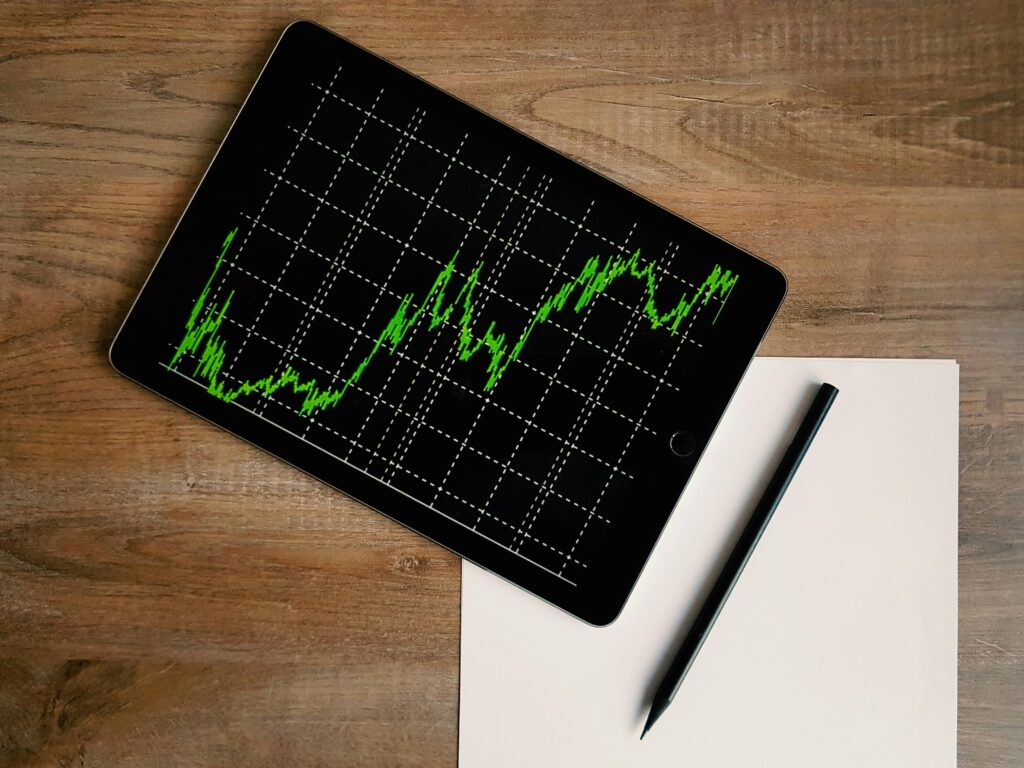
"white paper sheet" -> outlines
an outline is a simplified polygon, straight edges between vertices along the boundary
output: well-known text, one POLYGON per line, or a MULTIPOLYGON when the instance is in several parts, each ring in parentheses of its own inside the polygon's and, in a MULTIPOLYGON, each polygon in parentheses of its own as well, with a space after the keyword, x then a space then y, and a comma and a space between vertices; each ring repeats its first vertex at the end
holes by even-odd
POLYGON ((462 768, 517 766, 865 767, 954 768, 956 754, 958 365, 948 361, 759 358, 755 360, 618 621, 607 628, 592 628, 473 565, 463 565, 463 587, 459 755, 462 768), (643 741, 639 739, 653 685, 686 628, 821 380, 837 385, 840 395, 673 704, 643 741))

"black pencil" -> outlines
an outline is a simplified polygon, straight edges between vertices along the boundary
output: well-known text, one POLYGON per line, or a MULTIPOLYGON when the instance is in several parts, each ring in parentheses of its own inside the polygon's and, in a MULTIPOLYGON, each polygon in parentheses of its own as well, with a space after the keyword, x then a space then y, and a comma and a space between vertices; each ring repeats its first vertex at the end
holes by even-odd
POLYGON ((823 383, 767 486, 707 598, 653 697, 650 713, 641 735, 641 740, 670 704, 702 646, 752 553, 802 461, 838 393, 838 389, 831 384, 823 383))

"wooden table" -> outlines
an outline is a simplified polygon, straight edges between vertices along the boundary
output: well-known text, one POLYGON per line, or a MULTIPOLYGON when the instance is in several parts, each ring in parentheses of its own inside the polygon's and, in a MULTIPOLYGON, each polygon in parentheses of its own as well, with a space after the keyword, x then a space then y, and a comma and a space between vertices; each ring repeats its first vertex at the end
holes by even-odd
POLYGON ((956 357, 961 367, 959 754, 963 766, 1020 766, 1024 760, 1024 170, 1024 5, 1014 2, 786 4, 567 2, 240 3, 55 2, 8 0, 0 8, 0 762, 4 766, 451 765, 456 761, 460 582, 457 558, 117 376, 105 360, 111 339, 282 27, 305 14, 783 267, 790 279, 790 297, 761 351, 767 355, 956 357))

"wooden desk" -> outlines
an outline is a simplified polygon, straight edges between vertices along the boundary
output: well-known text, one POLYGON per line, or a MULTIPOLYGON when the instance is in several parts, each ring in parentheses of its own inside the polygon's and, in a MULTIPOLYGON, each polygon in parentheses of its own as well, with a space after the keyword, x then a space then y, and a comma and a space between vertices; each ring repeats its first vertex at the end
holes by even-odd
POLYGON ((752 10, 728 3, 314 3, 243 3, 51 2, 8 0, 0 8, 0 724, 0 764, 14 766, 451 765, 456 761, 460 568, 456 558, 115 375, 105 360, 109 342, 284 24, 302 12, 780 265, 790 277, 791 295, 761 351, 770 355, 956 357, 961 367, 960 680, 959 751, 964 766, 1020 766, 1024 760, 1024 117, 1024 6, 1013 2, 853 3, 846 6, 762 3, 752 10))

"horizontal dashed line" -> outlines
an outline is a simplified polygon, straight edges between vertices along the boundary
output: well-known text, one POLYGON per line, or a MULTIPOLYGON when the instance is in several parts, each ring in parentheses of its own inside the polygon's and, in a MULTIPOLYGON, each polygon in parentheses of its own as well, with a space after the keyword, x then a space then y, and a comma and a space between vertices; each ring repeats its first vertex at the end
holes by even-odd
MULTIPOLYGON (((523 254, 535 260, 547 268, 571 278, 574 276, 560 267, 549 263, 535 254, 495 234, 495 238, 513 250, 523 254)), ((493 234, 480 225, 471 222, 461 215, 434 201, 431 205, 472 228, 488 234, 493 234)), ((392 178, 391 185, 426 203, 427 197, 392 178)), ((268 170, 274 176, 277 181, 282 181, 316 198, 319 202, 324 202, 323 198, 303 189, 298 185, 268 170)), ((306 139, 339 156, 346 156, 342 152, 309 135, 306 139)), ((353 158, 348 157, 348 162, 376 176, 381 176, 379 172, 353 158)), ((614 296, 603 294, 607 299, 617 304, 628 311, 633 312, 633 307, 614 296)), ((535 201, 531 198, 530 203, 554 214, 559 215, 543 203, 539 201, 535 201)), ((563 217, 568 223, 573 224, 583 230, 595 234, 584 225, 578 224, 570 219, 563 217)), ((697 286, 684 279, 675 278, 693 290, 697 290, 697 286)), ((616 246, 605 238, 600 239, 624 252, 629 250, 621 245, 616 246)), ((522 198, 527 196, 506 185, 500 184, 522 198)), ((698 346, 703 346, 698 342, 689 338, 690 342, 698 346)), ((291 130, 298 132, 294 126, 291 130)))
MULTIPOLYGON (((386 481, 359 467, 344 460, 322 447, 270 420, 258 413, 236 402, 230 404, 282 430, 303 442, 323 452, 342 463, 350 466, 370 478, 387 485, 386 481)), ((561 574, 557 573, 527 556, 516 551, 489 536, 478 531, 473 531, 483 538, 536 566, 575 587, 576 583, 561 574)), ((394 490, 422 504, 436 513, 464 527, 468 530, 474 530, 458 519, 416 498, 394 486, 389 486, 394 490)), ((202 383, 161 362, 160 366, 194 384, 199 387, 203 387, 202 383)), ((429 481, 409 471, 411 476, 429 484, 429 481)), ((570 555, 564 555, 585 568, 587 566, 570 555)), ((459 501, 472 506, 470 502, 457 497, 459 501)), ((545 545, 554 551, 558 551, 549 545, 545 545)))
MULTIPOLYGON (((570 499, 552 488, 548 489, 547 485, 532 478, 471 445, 467 444, 468 449, 482 458, 512 473, 543 491, 547 490, 562 500, 588 514, 592 514, 605 522, 609 522, 606 518, 580 503, 570 499)), ((351 384, 352 388, 414 421, 418 421, 447 439, 458 445, 465 442, 437 426, 428 422, 424 418, 412 414, 357 384, 351 384)), ((358 443, 353 439, 342 436, 331 428, 312 416, 303 416, 319 426, 367 450, 372 450, 358 443)), ((297 352, 292 352, 294 357, 328 376, 331 372, 297 352)), ((281 344, 270 339, 255 329, 250 329, 251 333, 279 349, 284 349, 281 344)), ((631 474, 611 465, 606 465, 616 474, 620 474, 631 480, 635 479, 631 474)), ((278 400, 271 398, 276 403, 300 416, 303 415, 278 400)), ((245 326, 226 315, 225 320, 245 330, 245 326)), ((581 453, 587 453, 575 445, 563 440, 560 442, 574 448, 581 453)), ((241 384, 240 378, 227 374, 229 378, 241 384)), ((547 432, 543 428, 534 425, 535 429, 547 432)), ((404 468, 392 463, 394 467, 404 470, 404 468)), ((431 483, 432 487, 439 489, 438 485, 431 483)), ((424 365, 424 369, 431 370, 424 365)), ((374 451, 374 456, 379 455, 374 451)), ((498 407, 502 406, 492 403, 498 407)))
MULTIPOLYGON (((468 449, 482 458, 510 472, 535 486, 542 491, 547 490, 562 500, 589 514, 592 510, 577 502, 570 499, 552 488, 548 489, 547 485, 532 478, 471 445, 465 444, 468 449)), ((426 421, 426 419, 410 412, 357 384, 351 384, 353 388, 415 422, 419 422, 443 437, 458 445, 465 441, 426 421)), ((330 375, 330 371, 292 350, 292 355, 326 375, 330 375)), ((282 345, 270 339, 253 328, 250 332, 279 349, 285 349, 282 345)), ((311 416, 306 416, 314 423, 333 432, 331 428, 311 416)), ((239 327, 245 329, 243 325, 226 316, 226 320, 239 327)), ((621 474, 630 479, 634 479, 631 475, 616 469, 616 473, 621 474)), ((392 466, 398 469, 405 469, 393 461, 392 466)), ((605 522, 609 522, 596 512, 594 514, 605 522)), ((280 401, 275 399, 274 402, 284 406, 280 401)), ((434 489, 439 487, 435 484, 431 484, 434 489)), ((423 369, 430 370, 423 364, 423 369)))
MULTIPOLYGON (((243 213, 244 217, 254 221, 258 225, 290 242, 297 244, 311 253, 329 262, 333 263, 332 259, 309 246, 303 243, 299 243, 288 235, 263 222, 254 220, 250 217, 243 213)), ((597 405, 634 426, 638 424, 628 416, 620 411, 601 401, 597 401, 597 405)), ((355 276, 367 282, 382 291, 388 292, 397 299, 402 300, 404 297, 397 293, 354 271, 348 270, 355 276)), ((587 394, 567 383, 559 379, 553 379, 559 385, 587 401, 589 402, 593 399, 587 394)), ((531 371, 545 379, 550 378, 550 374, 546 373, 520 357, 516 362, 531 371)), ((321 309, 317 311, 326 317, 348 328, 352 329, 352 327, 343 321, 327 312, 321 309)), ((654 379, 660 383, 679 392, 678 388, 666 382, 663 377, 654 379)), ((306 303, 297 297, 279 288, 283 293, 298 302, 304 304, 306 303)), ((645 425, 640 425, 640 428, 653 435, 658 433, 645 425)), ((268 282, 259 278, 250 273, 246 272, 250 276, 269 286, 268 282)), ((654 375, 640 369, 643 374, 654 377, 654 375)), ((524 309, 523 305, 513 302, 524 309)), ((439 264, 439 262, 428 256, 430 258, 439 264)), ((598 349, 602 348, 595 344, 598 349)), ((232 267, 236 264, 232 262, 232 267)), ((611 466, 606 463, 605 466, 611 466)), ((346 266, 342 268, 348 269, 346 266)), ((372 340, 372 337, 367 337, 372 340)), ((397 352, 395 354, 402 354, 397 352)))
MULTIPOLYGON (((357 442, 352 438, 339 432, 333 428, 310 416, 303 416, 298 409, 278 400, 272 400, 279 406, 299 417, 308 419, 340 439, 350 443, 367 452, 398 470, 407 474, 432 488, 452 497, 470 507, 474 511, 492 518, 514 529, 523 534, 528 535, 511 524, 478 507, 472 502, 456 494, 449 489, 442 488, 432 481, 424 477, 407 467, 398 465, 389 457, 370 447, 357 442)), ((555 495, 591 516, 599 518, 604 522, 608 522, 604 517, 578 503, 571 500, 552 490, 555 495)), ((533 536, 528 536, 533 540, 557 553, 563 557, 568 557, 581 566, 586 567, 584 564, 567 554, 533 536)), ((458 442, 453 436, 419 418, 428 427, 454 442, 458 442)), ((508 466, 508 471, 535 485, 539 485, 536 481, 508 466)), ((470 446, 466 446, 482 457, 500 466, 500 462, 470 446)), ((391 407, 395 406, 355 385, 353 386, 373 398, 391 407)), ((229 378, 240 384, 242 380, 237 377, 229 374, 224 374, 229 378)), ((270 341, 254 329, 253 334, 270 341)), ((410 415, 403 411, 403 415, 410 415)), ((380 481, 389 484, 386 480, 380 481)), ((305 361, 313 365, 310 361, 305 361)))
MULTIPOLYGON (((403 136, 407 136, 407 132, 384 118, 378 116, 325 87, 314 82, 310 84, 315 88, 352 108, 369 116, 403 136)), ((418 137, 412 137, 412 140, 433 151, 491 182, 513 193, 518 194, 507 185, 493 178, 484 172, 460 160, 453 158, 450 154, 418 137)), ((603 235, 575 221, 561 212, 556 211, 541 203, 540 207, 553 215, 574 226, 578 226, 592 236, 621 251, 629 252, 625 246, 615 243, 603 235)), ((697 286, 685 279, 668 272, 661 268, 664 275, 686 285, 695 290, 697 286)), ((325 148, 332 149, 319 142, 325 148)), ((312 142, 316 140, 309 137, 312 142)))
MULTIPOLYGON (((400 240, 400 239, 356 215, 346 210, 266 168, 267 173, 286 184, 344 215, 397 243, 404 245, 409 249, 441 266, 442 262, 432 255, 400 240)), ((652 379, 660 384, 680 393, 680 389, 660 376, 647 370, 596 342, 568 328, 557 321, 549 319, 550 324, 571 336, 593 347, 607 356, 627 365, 639 373, 652 379)), ((484 289, 502 298, 530 315, 533 311, 514 299, 499 293, 491 286, 485 283, 484 289)), ((296 242, 292 238, 268 226, 267 228, 292 242, 296 242)), ((467 274, 460 270, 455 271, 464 278, 467 274)), ((622 305, 632 313, 635 308, 622 305)), ((700 347, 699 342, 690 341, 700 347)), ((583 397, 590 399, 587 395, 580 393, 583 397)), ((614 298, 605 294, 601 294, 608 298, 614 298)), ((684 332, 683 340, 687 338, 684 332)), ((620 304, 619 300, 612 299, 620 304)))
MULTIPOLYGON (((480 399, 487 397, 473 389, 453 380, 403 352, 396 350, 393 354, 432 373, 453 386, 480 399)), ((501 404, 490 400, 490 404, 530 427, 539 431, 562 443, 566 442, 564 438, 501 404)), ((319 308, 315 312, 321 315, 364 338, 374 341, 373 337, 349 324, 345 321, 319 308)), ((606 460, 600 458, 575 443, 569 443, 570 447, 607 468, 611 469, 613 465, 606 460)), ((270 283, 234 262, 233 267, 253 279, 270 288, 270 283)), ((302 300, 278 286, 279 292, 301 304, 302 300)), ((623 416, 634 427, 643 429, 653 434, 658 434, 645 426, 629 420, 623 416)), ((630 479, 635 478, 619 469, 618 473, 630 479)), ((226 318, 234 322, 232 318, 226 318)))

